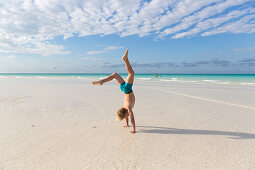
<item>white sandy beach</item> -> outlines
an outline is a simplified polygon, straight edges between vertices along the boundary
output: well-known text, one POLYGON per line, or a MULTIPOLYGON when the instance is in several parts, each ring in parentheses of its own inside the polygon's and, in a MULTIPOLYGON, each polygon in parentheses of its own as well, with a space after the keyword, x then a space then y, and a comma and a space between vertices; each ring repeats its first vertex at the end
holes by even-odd
POLYGON ((115 112, 123 104, 123 95, 116 82, 111 82, 102 86, 91 86, 91 79, 53 78, 21 78, 0 78, 0 170, 48 170, 55 169, 68 170, 73 169, 77 170, 84 169, 131 169, 129 170, 140 169, 208 170, 250 170, 255 169, 255 86, 226 85, 167 82, 144 80, 135 80, 134 90, 136 97, 136 104, 134 108, 134 113, 137 129, 137 134, 129 134, 130 129, 123 128, 124 122, 115 122, 115 112))

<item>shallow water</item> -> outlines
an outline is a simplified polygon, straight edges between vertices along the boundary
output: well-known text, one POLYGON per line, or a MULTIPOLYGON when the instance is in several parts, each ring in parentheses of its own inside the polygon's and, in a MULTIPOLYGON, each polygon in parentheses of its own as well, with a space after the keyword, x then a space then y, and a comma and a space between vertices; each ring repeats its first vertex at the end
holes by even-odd
MULTIPOLYGON (((159 74, 157 78, 154 74, 137 74, 136 73, 135 78, 139 80, 150 81, 176 82, 195 83, 221 84, 223 85, 230 84, 247 85, 251 86, 255 86, 255 74, 159 74)), ((83 79, 90 78, 101 79, 109 75, 110 74, 97 74, 77 73, 0 73, 0 79, 9 78, 21 78, 34 77, 42 79, 45 78, 62 78, 83 79)), ((124 78, 128 75, 126 74, 119 74, 124 78)))

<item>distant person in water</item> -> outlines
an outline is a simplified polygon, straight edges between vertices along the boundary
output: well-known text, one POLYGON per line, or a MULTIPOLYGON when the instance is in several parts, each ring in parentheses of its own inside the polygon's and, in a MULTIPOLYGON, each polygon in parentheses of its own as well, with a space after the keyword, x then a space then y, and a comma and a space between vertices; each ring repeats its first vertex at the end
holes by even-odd
POLYGON ((124 119, 126 119, 126 125, 123 127, 129 127, 128 118, 129 115, 130 117, 132 126, 132 130, 131 133, 135 133, 136 131, 134 115, 132 110, 134 106, 135 102, 135 98, 134 93, 132 90, 132 86, 134 81, 134 72, 130 63, 128 59, 128 50, 130 49, 127 49, 122 59, 125 63, 126 68, 129 74, 125 82, 121 76, 116 73, 114 73, 104 79, 97 81, 92 82, 93 85, 102 85, 106 82, 110 81, 114 79, 120 84, 120 88, 124 93, 124 103, 122 107, 117 112, 117 120, 120 121, 124 119))
POLYGON ((157 79, 158 75, 156 72, 156 77, 157 79))

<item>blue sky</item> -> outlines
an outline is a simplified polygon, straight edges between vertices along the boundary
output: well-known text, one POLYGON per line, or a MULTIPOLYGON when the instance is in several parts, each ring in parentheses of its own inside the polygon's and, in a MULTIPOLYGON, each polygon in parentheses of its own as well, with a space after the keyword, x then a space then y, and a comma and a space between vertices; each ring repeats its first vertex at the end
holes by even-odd
POLYGON ((129 57, 136 73, 204 73, 255 74, 255 0, 210 0, 206 1, 196 0, 154 0, 150 1, 134 0, 103 0, 46 0, 42 1, 36 0, 10 0, 5 2, 0 2, 0 72, 9 72, 24 73, 28 72, 49 73, 109 73, 113 72, 126 73, 125 68, 121 59, 126 48, 130 49, 129 57))

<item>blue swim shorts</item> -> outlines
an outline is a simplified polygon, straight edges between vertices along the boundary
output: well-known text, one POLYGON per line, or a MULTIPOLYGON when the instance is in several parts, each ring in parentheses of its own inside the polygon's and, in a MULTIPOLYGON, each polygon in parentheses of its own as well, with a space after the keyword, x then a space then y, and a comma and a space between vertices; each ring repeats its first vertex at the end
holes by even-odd
POLYGON ((131 93, 132 91, 132 85, 134 84, 129 84, 125 82, 121 84, 120 87, 121 91, 122 91, 127 94, 131 93))

